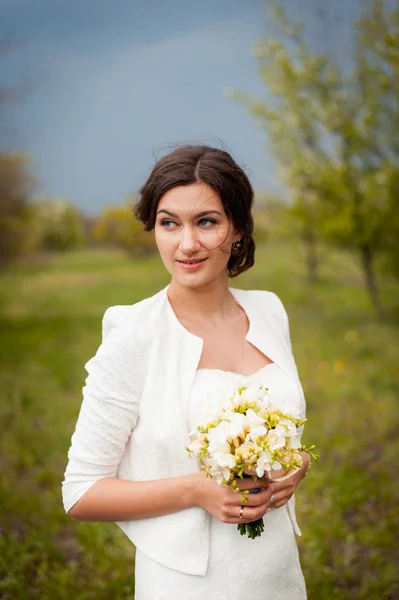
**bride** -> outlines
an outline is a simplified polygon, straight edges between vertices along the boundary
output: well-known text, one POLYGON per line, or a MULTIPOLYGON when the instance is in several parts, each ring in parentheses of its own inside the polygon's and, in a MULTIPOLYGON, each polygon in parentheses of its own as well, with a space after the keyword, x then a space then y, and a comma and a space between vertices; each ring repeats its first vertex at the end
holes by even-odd
POLYGON ((109 307, 103 318, 102 342, 95 356, 85 366, 88 374, 83 391, 83 401, 72 440, 62 488, 65 511, 74 519, 85 521, 116 521, 136 547, 135 600, 305 600, 306 592, 295 535, 301 535, 295 518, 294 492, 310 466, 308 454, 302 452, 303 466, 284 480, 238 480, 239 489, 261 488, 259 493, 248 494, 249 502, 242 506, 240 494, 206 476, 185 449, 189 431, 195 427, 209 393, 256 381, 267 387, 275 405, 301 418, 305 417, 305 401, 292 354, 287 314, 279 298, 272 292, 255 290, 247 291, 229 287, 229 277, 235 277, 254 265, 253 218, 251 212, 254 192, 246 175, 227 152, 212 147, 191 145, 179 148, 158 160, 141 192, 134 212, 147 231, 153 231, 160 256, 171 277, 170 284, 153 296, 130 306, 109 307), (264 517, 265 532, 254 540, 239 535, 237 523, 247 523, 264 517))

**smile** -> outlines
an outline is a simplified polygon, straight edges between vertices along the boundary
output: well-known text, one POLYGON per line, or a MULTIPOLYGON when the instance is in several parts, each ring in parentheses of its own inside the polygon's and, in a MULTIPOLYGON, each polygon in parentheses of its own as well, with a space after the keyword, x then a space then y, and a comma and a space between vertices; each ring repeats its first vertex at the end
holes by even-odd
POLYGON ((182 260, 177 261, 183 264, 198 264, 208 259, 206 257, 205 259, 189 260, 186 261, 182 260))

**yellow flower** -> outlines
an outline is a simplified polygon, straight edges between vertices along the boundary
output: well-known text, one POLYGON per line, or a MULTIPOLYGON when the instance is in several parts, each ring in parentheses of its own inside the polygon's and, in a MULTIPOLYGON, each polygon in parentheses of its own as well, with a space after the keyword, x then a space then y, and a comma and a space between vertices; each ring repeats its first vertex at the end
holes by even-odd
POLYGON ((345 367, 345 363, 341 360, 336 360, 334 364, 334 369, 335 373, 339 373, 343 371, 345 367))
POLYGON ((356 342, 358 339, 358 333, 354 330, 350 330, 345 333, 345 337, 346 341, 351 342, 356 342))

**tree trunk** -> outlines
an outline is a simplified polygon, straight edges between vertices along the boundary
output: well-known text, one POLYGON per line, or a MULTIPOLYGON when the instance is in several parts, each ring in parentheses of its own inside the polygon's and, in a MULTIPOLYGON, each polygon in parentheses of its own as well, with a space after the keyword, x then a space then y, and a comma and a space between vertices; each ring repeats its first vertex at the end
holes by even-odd
POLYGON ((360 249, 360 252, 366 287, 372 303, 379 317, 383 318, 387 315, 380 300, 374 269, 374 256, 371 248, 367 246, 360 249))
POLYGON ((313 284, 317 282, 319 278, 319 261, 317 252, 317 248, 316 237, 312 232, 308 230, 303 232, 302 237, 304 243, 305 249, 305 261, 307 269, 307 275, 308 283, 313 284))

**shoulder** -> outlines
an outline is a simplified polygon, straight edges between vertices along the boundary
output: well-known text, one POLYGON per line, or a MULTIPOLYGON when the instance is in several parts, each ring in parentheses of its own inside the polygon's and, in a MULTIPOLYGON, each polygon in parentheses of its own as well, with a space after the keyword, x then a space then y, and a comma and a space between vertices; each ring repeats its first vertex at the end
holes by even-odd
POLYGON ((148 316, 159 302, 161 291, 154 295, 143 299, 131 305, 115 305, 106 309, 102 319, 102 338, 103 342, 108 339, 117 339, 120 341, 131 341, 143 338, 147 330, 146 324, 148 321, 148 316))
POLYGON ((152 307, 156 307, 159 293, 130 305, 115 305, 106 309, 102 319, 102 340, 94 356, 86 363, 85 367, 89 374, 98 373, 102 370, 107 373, 118 373, 118 377, 125 371, 133 376, 133 372, 143 371, 151 342, 151 337, 148 326, 148 315, 152 313, 152 307))
POLYGON ((271 291, 265 290, 242 290, 234 289, 233 291, 235 296, 244 300, 245 300, 260 311, 270 314, 274 314, 285 319, 287 314, 284 306, 281 300, 277 294, 271 291))

